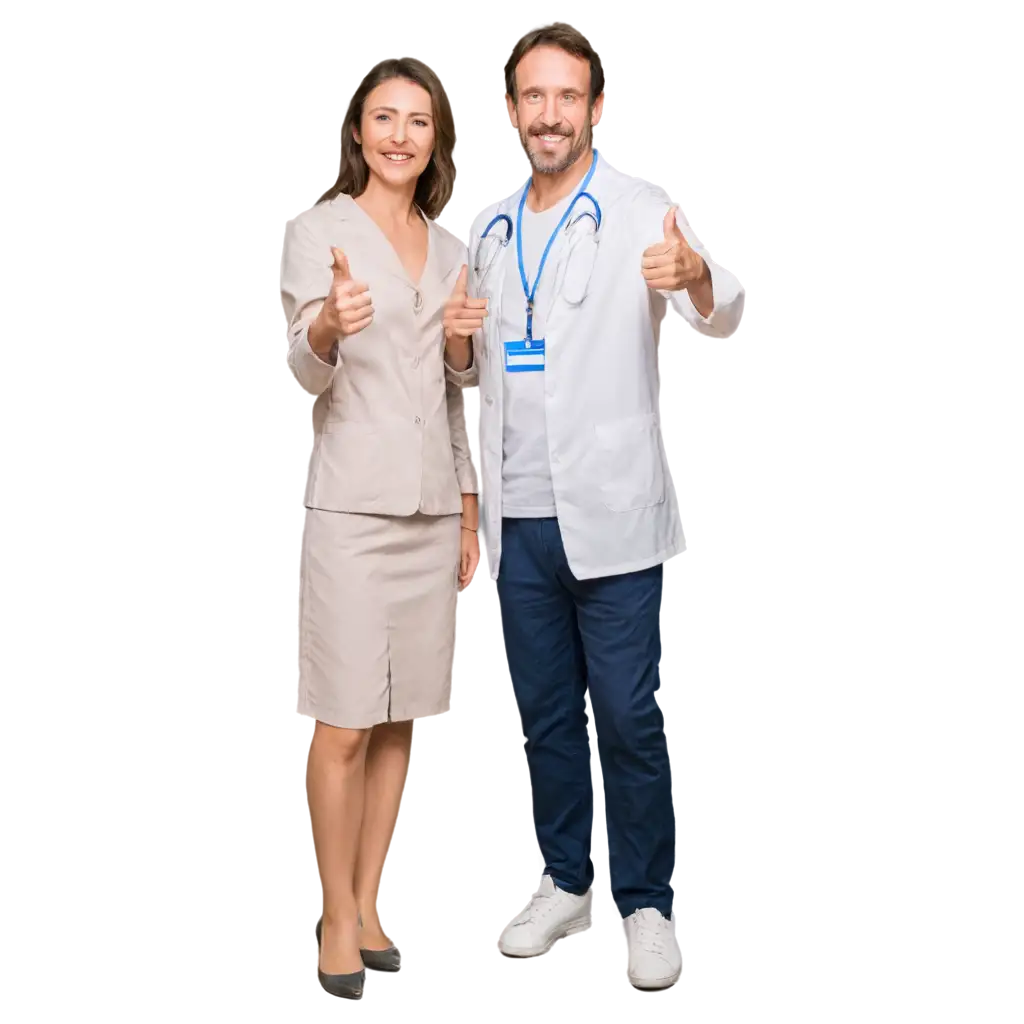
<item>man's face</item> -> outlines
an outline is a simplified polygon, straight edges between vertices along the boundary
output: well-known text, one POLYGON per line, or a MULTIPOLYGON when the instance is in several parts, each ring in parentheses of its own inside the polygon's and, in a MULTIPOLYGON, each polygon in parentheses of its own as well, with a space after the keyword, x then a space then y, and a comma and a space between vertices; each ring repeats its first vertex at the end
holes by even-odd
POLYGON ((520 62, 516 70, 518 102, 506 97, 512 124, 518 129, 521 141, 534 170, 543 174, 552 174, 564 171, 590 150, 592 143, 592 127, 599 123, 604 95, 598 97, 591 109, 589 104, 590 64, 556 47, 542 46, 529 51, 520 62))

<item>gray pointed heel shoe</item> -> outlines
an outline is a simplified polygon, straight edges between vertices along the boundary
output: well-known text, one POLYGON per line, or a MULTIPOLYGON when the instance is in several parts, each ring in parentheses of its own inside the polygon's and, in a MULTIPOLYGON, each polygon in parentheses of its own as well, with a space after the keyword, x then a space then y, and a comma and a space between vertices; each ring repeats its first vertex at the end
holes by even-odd
MULTIPOLYGON (((398 949, 393 945, 383 950, 372 950, 360 948, 361 957, 365 968, 377 971, 395 973, 401 968, 401 956, 398 949)), ((361 915, 357 918, 359 926, 363 927, 361 915)))
POLYGON ((366 971, 358 971, 354 974, 326 974, 317 970, 316 975, 318 981, 322 999, 357 999, 362 993, 362 988, 366 982, 366 971))
POLYGON ((319 996, 323 999, 344 999, 357 1000, 362 993, 367 981, 366 967, 351 974, 325 974, 319 967, 319 956, 324 937, 324 925, 319 913, 313 915, 313 945, 316 950, 316 964, 312 972, 313 985, 319 985, 319 996))
POLYGON ((401 956, 399 951, 395 946, 391 946, 386 949, 380 950, 361 949, 360 952, 365 969, 386 972, 397 972, 401 965, 401 956))

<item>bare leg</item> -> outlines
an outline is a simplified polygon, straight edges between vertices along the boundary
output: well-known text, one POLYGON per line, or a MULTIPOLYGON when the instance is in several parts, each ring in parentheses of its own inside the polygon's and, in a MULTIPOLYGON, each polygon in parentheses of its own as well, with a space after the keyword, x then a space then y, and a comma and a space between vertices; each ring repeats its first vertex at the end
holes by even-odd
POLYGON ((358 910, 354 888, 355 870, 364 805, 365 758, 371 730, 335 728, 316 721, 307 767, 307 792, 316 853, 323 891, 323 922, 320 967, 325 974, 344 974, 363 969, 359 949, 358 910))
POLYGON ((377 910, 377 899, 383 867, 395 826, 409 763, 413 724, 411 720, 382 724, 374 727, 368 745, 365 762, 365 801, 355 875, 355 896, 362 923, 361 945, 368 949, 384 949, 392 944, 380 925, 377 910))

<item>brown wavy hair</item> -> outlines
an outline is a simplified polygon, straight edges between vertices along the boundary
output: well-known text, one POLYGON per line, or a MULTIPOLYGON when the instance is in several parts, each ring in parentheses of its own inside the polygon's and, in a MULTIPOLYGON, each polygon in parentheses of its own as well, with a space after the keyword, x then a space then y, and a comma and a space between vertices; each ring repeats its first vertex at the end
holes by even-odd
POLYGON ((354 139, 353 128, 359 128, 366 98, 372 90, 384 82, 396 78, 408 80, 424 88, 431 97, 435 134, 432 157, 418 180, 413 200, 431 221, 438 216, 452 195, 456 173, 453 155, 456 138, 453 115, 447 95, 438 77, 427 65, 413 58, 404 57, 384 60, 371 69, 361 82, 351 100, 341 130, 341 154, 339 174, 336 183, 319 198, 317 204, 330 200, 343 193, 356 197, 362 194, 368 184, 369 170, 359 144, 354 139))

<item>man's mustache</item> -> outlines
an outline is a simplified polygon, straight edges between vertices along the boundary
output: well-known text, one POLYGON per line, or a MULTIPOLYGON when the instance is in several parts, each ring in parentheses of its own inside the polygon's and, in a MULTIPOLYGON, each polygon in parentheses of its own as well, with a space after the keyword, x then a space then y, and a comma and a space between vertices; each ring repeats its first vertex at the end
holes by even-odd
POLYGON ((541 135, 557 135, 567 137, 573 135, 573 130, 571 129, 552 127, 542 125, 537 127, 531 126, 527 133, 532 136, 541 135))

